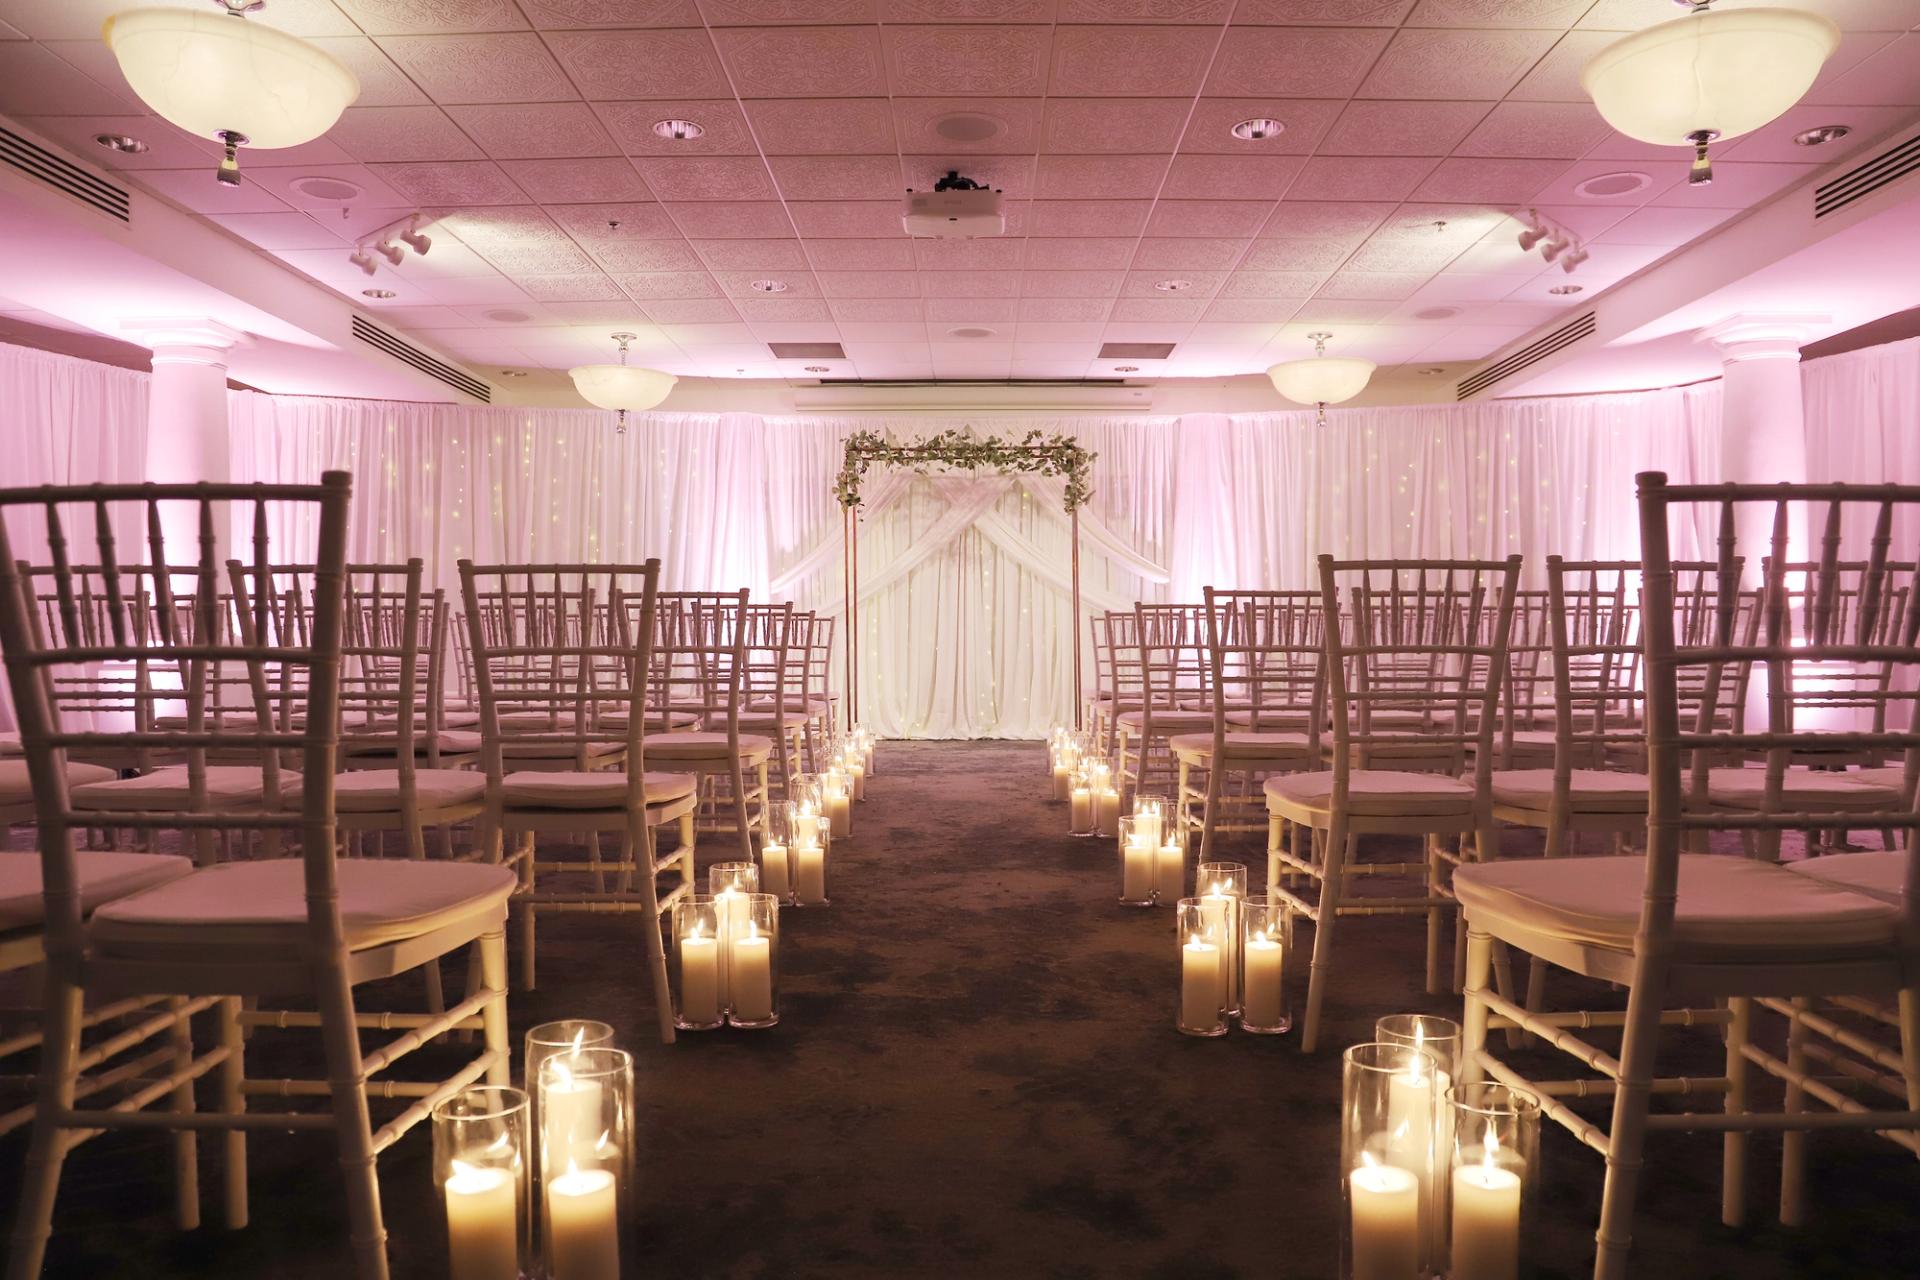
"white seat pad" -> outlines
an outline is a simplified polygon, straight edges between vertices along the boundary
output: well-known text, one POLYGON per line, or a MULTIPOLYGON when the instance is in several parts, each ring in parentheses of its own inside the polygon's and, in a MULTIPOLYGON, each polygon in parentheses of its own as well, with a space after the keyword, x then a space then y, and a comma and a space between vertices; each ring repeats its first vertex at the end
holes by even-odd
POLYGON ((563 736, 532 738, 527 736, 502 739, 501 750, 504 757, 511 758, 538 759, 572 759, 580 750, 590 757, 610 756, 626 751, 625 742, 597 741, 578 742, 570 733, 563 736))
MULTIPOLYGON (((30 775, 25 759, 7 759, 0 762, 0 807, 30 803, 33 799, 30 775)), ((116 777, 115 771, 100 766, 70 761, 67 766, 67 780, 70 788, 112 780, 116 777)))
POLYGON ((24 754, 24 750, 19 733, 15 732, 0 733, 0 757, 17 757, 24 754))
MULTIPOLYGON (((228 946, 286 947, 290 959, 308 929, 304 862, 300 859, 268 859, 216 865, 104 905, 94 913, 90 936, 102 954, 131 957, 153 948, 194 952, 228 946)), ((336 864, 340 911, 348 950, 361 950, 415 937, 475 916, 502 916, 518 877, 511 868, 488 864, 399 860, 340 859, 336 864)))
MULTIPOLYGON (((1569 800, 1573 811, 1589 813, 1645 813, 1648 808, 1649 785, 1645 774, 1599 770, 1575 769, 1570 774, 1569 800)), ((1490 789, 1495 803, 1522 809, 1545 811, 1549 807, 1553 792, 1554 770, 1542 769, 1494 771, 1491 775, 1490 789)))
MULTIPOLYGON (((194 867, 190 860, 180 856, 95 850, 77 850, 74 859, 83 915, 93 912, 100 904, 190 873, 194 867)), ((33 851, 0 852, 0 931, 39 926, 44 920, 42 856, 33 851)))
MULTIPOLYGON (((1790 768, 1783 771, 1781 804, 1785 809, 1832 810, 1885 808, 1899 803, 1900 787, 1861 779, 1856 773, 1790 768)), ((1767 772, 1764 768, 1712 768, 1708 775, 1708 799, 1714 804, 1739 808, 1759 808, 1764 802, 1767 772)))
POLYGON ((1903 764, 1869 767, 1849 771, 1844 776, 1867 785, 1900 788, 1905 785, 1905 769, 1903 764))
MULTIPOLYGON (((1409 771, 1353 769, 1349 775, 1349 813, 1373 816, 1456 816, 1472 813, 1474 793, 1471 783, 1447 775, 1409 771)), ((1268 777, 1264 784, 1270 813, 1282 813, 1285 801, 1304 809, 1329 810, 1334 786, 1334 773, 1329 770, 1268 777)))
MULTIPOLYGON (((1230 731, 1225 735, 1225 755, 1230 758, 1289 758, 1307 754, 1307 738, 1305 733, 1230 731)), ((1209 756, 1213 753, 1214 735, 1209 733, 1177 734, 1170 739, 1170 747, 1177 755, 1199 757, 1209 756)))
MULTIPOLYGON (((372 734, 362 737, 343 735, 341 747, 345 755, 394 755, 398 744, 395 735, 372 734)), ((449 755, 476 754, 482 749, 481 733, 471 730, 447 729, 439 732, 437 745, 440 753, 449 755)), ((432 744, 431 735, 420 733, 415 738, 416 755, 424 756, 432 744)))
MULTIPOLYGON (((335 810, 342 813, 398 812, 401 805, 401 785, 398 769, 377 769, 344 772, 335 776, 335 810)), ((485 774, 470 771, 444 770, 415 770, 415 788, 417 803, 422 808, 446 808, 480 801, 484 796, 486 781, 485 774)))
MULTIPOLYGON (((621 771, 577 772, 524 771, 504 775, 502 801, 511 808, 601 809, 617 808, 626 802, 628 774, 621 771)), ((693 794, 698 784, 694 775, 648 771, 644 776, 645 802, 650 805, 661 804, 693 794)))
MULTIPOLYGON (((821 716, 828 714, 830 709, 826 700, 789 698, 785 703, 785 710, 788 715, 821 716)), ((746 709, 756 713, 772 713, 775 709, 775 700, 769 697, 750 699, 746 709)))
MULTIPOLYGON (((1155 707, 1152 712, 1152 721, 1157 730, 1169 732, 1175 731, 1186 732, 1201 729, 1211 730, 1213 723, 1213 712, 1155 707)), ((1140 729, 1144 726, 1147 714, 1144 709, 1123 711, 1117 719, 1120 724, 1132 729, 1140 729)))
MULTIPOLYGON (((110 811, 158 811, 183 810, 189 805, 190 787, 188 766, 175 764, 135 777, 95 782, 74 788, 69 795, 74 808, 110 811)), ((263 804, 262 770, 254 765, 209 766, 205 770, 207 805, 212 810, 253 807, 263 804)), ((298 774, 283 768, 278 774, 285 797, 282 808, 293 808, 298 804, 291 789, 298 784, 298 774)))
MULTIPOLYGON (((1262 731, 1271 731, 1281 726, 1291 729, 1304 730, 1308 724, 1311 713, 1277 706, 1265 706, 1259 710, 1260 723, 1265 727, 1262 731)), ((1252 709, 1229 709, 1224 717, 1229 725, 1250 726, 1254 723, 1255 714, 1252 709)))
MULTIPOLYGON (((1800 954, 1839 950, 1850 954, 1892 946, 1900 916, 1889 904, 1765 863, 1730 855, 1680 854, 1674 941, 1682 956, 1693 961, 1714 957, 1779 963, 1800 954)), ((1617 952, 1631 952, 1642 907, 1646 862, 1642 855, 1500 861, 1459 867, 1452 884, 1469 920, 1505 919, 1526 929, 1617 952)))
MULTIPOLYGON (((645 756, 652 760, 700 760, 727 759, 729 752, 728 734, 724 731, 676 731, 646 736, 644 747, 645 756)), ((743 733, 738 736, 740 755, 745 760, 756 762, 769 756, 773 748, 772 739, 763 736, 743 733)))
POLYGON ((1908 854, 1905 850, 1882 850, 1822 855, 1782 864, 1789 870, 1818 880, 1896 903, 1904 900, 1908 854))
MULTIPOLYGON (((702 713, 694 710, 670 710, 648 709, 644 715, 644 726, 649 732, 661 729, 696 728, 702 723, 702 713)), ((626 712, 606 712, 598 717, 597 722, 603 729, 621 730, 627 727, 631 718, 626 712)))

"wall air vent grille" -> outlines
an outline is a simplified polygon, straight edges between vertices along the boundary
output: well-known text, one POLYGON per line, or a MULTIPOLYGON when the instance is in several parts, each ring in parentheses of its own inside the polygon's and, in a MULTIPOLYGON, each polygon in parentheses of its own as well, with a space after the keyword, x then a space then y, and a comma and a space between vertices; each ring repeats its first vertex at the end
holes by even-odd
POLYGON ((352 333, 355 338, 409 365, 431 377, 484 403, 491 402, 491 389, 489 385, 417 348, 356 314, 352 319, 352 333))
POLYGON ((0 160, 33 178, 122 222, 130 222, 129 194, 127 190, 96 176, 61 156, 5 128, 0 126, 0 160))
POLYGON ((1814 189, 1814 218, 1818 220, 1920 169, 1920 133, 1890 148, 1814 189))
POLYGON ((1465 400, 1524 370, 1534 364, 1592 334, 1596 326, 1596 313, 1588 312, 1509 356, 1476 372, 1459 383, 1456 389, 1456 400, 1465 400))
POLYGON ((1133 359, 1166 359, 1170 357, 1176 344, 1170 343, 1127 342, 1105 342, 1097 353, 1100 360, 1133 359))

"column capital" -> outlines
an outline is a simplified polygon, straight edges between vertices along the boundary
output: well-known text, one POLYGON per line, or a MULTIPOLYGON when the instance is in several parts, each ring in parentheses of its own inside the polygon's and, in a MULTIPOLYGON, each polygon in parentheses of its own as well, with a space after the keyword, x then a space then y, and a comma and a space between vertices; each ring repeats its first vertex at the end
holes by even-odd
POLYGON ((1798 360, 1800 347, 1810 340, 1817 329, 1831 322, 1831 317, 1822 314, 1782 312, 1745 312, 1734 314, 1696 332, 1695 340, 1714 344, 1724 363, 1758 360, 1798 360))
POLYGON ((155 364, 195 364, 226 368, 228 350, 247 342, 247 335, 220 322, 204 317, 152 317, 123 320, 120 327, 131 340, 149 348, 155 364))

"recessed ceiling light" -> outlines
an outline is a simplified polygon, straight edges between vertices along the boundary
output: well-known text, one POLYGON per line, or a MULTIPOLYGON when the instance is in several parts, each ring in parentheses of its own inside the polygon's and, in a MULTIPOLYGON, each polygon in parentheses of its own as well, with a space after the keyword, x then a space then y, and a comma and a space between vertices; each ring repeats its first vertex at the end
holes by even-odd
POLYGON ((485 317, 496 322, 513 324, 524 323, 533 318, 527 313, 520 310, 508 308, 498 308, 484 312, 485 317))
POLYGON ((663 119, 652 124, 652 132, 658 137, 671 141, 689 141, 696 140, 703 136, 705 131, 703 127, 695 122, 677 119, 663 119))
POLYGON ((149 149, 147 144, 136 138, 124 134, 102 133, 95 135, 94 140, 97 145, 115 152, 125 154, 137 154, 145 152, 149 149))
POLYGON ((1440 306, 1423 309, 1414 313, 1416 319, 1425 320, 1441 320, 1451 318, 1460 313, 1460 307, 1440 306))
POLYGON ((787 291, 789 286, 783 281, 775 279, 758 279, 750 282, 749 287, 756 291, 769 294, 781 293, 787 291))
POLYGON ((504 369, 500 371, 500 376, 511 378, 521 378, 527 376, 526 371, 514 369, 504 369))
POLYGON ((1117 365, 1114 372, 1127 373, 1139 371, 1139 366, 1133 365, 1117 365))
POLYGON ((1417 371, 1421 376, 1436 376, 1445 374, 1446 370, 1443 366, 1424 367, 1417 371))
POLYGON ((970 111, 960 111, 939 116, 932 122, 932 131, 940 137, 957 142, 983 142, 1004 133, 1007 127, 1003 120, 988 114, 970 111))
POLYGON ((980 339, 996 336, 996 330, 985 326, 956 326, 946 331, 949 336, 964 339, 980 339))
POLYGON ((822 373, 830 371, 830 366, 814 365, 809 365, 804 367, 805 371, 813 373, 822 373))
POLYGON ((1630 194, 1644 189, 1651 185, 1652 178, 1647 173, 1636 171, 1619 171, 1595 176, 1578 183, 1574 189, 1577 194, 1589 198, 1610 198, 1630 194))
POLYGON ((1236 138, 1248 141, 1266 140, 1279 135, 1284 129, 1284 123, 1271 118, 1252 118, 1235 123, 1229 132, 1236 138))
POLYGON ((1584 287, 1576 284, 1560 284, 1549 288, 1548 293, 1555 295, 1570 295, 1584 292, 1584 287))
POLYGON ((1167 279, 1154 282, 1153 286, 1156 290, 1166 292, 1176 292, 1185 290, 1191 287, 1192 282, 1184 279, 1167 279))
POLYGON ((328 203, 345 204, 358 199, 363 193, 363 189, 355 183, 331 176, 303 176, 294 179, 288 184, 290 189, 312 200, 328 203))
POLYGON ((1796 134, 1793 139, 1796 145, 1807 147, 1818 146, 1841 139, 1851 133, 1851 127, 1843 124, 1831 124, 1811 128, 1796 134))
POLYGON ((395 290, 380 288, 369 288, 361 291, 363 296, 373 299, 390 299, 398 295, 395 290))

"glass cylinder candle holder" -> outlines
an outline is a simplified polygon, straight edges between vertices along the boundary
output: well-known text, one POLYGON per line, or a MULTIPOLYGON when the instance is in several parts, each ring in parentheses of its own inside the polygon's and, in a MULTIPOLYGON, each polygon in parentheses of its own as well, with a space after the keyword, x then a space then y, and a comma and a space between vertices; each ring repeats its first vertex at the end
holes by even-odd
POLYGON ((1137 827, 1149 832, 1152 845, 1158 847, 1172 826, 1173 805, 1165 797, 1145 792, 1136 791, 1133 798, 1132 813, 1137 827))
POLYGON ((1242 899, 1238 905, 1241 926, 1239 952, 1241 969, 1239 1023, 1242 1030, 1257 1034, 1281 1034, 1291 1030, 1292 1018, 1285 982, 1286 959, 1291 949, 1291 916, 1282 906, 1262 900, 1242 899))
POLYGON ((1462 1043, 1462 1031, 1459 1023, 1446 1017, 1423 1014, 1394 1014, 1380 1017, 1376 1022, 1374 1039, 1379 1042, 1404 1044, 1425 1050, 1434 1056, 1439 1070, 1437 1086, 1442 1096, 1458 1074, 1458 1057, 1462 1043))
POLYGON ((1152 832, 1142 827, 1137 817, 1124 817, 1119 820, 1118 835, 1119 902, 1123 905, 1148 908, 1154 903, 1154 870, 1158 849, 1151 839, 1152 832))
POLYGON ((852 796, 849 776, 843 769, 831 768, 821 776, 821 810, 827 819, 831 835, 835 838, 847 838, 851 836, 852 824, 852 796))
POLYGON ((1523 1245, 1538 1179, 1540 1102, 1533 1093, 1486 1081, 1453 1085, 1444 1095, 1445 1126, 1453 1138, 1442 1150, 1450 1172, 1443 1185, 1446 1256, 1440 1259, 1442 1274, 1461 1280, 1520 1280, 1523 1245))
POLYGON ((1184 898, 1176 906, 1176 941, 1181 962, 1179 995, 1175 1025, 1182 1034, 1203 1037, 1226 1035, 1226 949, 1219 912, 1210 911, 1201 898, 1184 898))
POLYGON ((1070 801, 1074 775, 1079 767, 1080 759, 1077 749, 1069 742, 1055 742, 1049 752, 1049 764, 1052 789, 1051 794, 1054 801, 1065 802, 1070 801))
POLYGON ((789 851, 805 843, 824 841, 829 837, 829 825, 817 797, 812 801, 803 800, 789 801, 783 808, 783 826, 789 851))
POLYGON ((1352 1280, 1404 1280, 1422 1275, 1436 1252, 1433 1226, 1438 1154, 1435 1148, 1438 1062, 1432 1055, 1411 1045, 1371 1042, 1351 1047, 1343 1054, 1341 1172, 1345 1211, 1342 1215, 1342 1274, 1352 1280))
POLYGON ((517 1280, 526 1270, 531 1235, 529 1204, 529 1098, 523 1090, 497 1086, 468 1086, 432 1108, 433 1177, 445 1209, 451 1280, 517 1280))
POLYGON ((1095 833, 1096 825, 1094 806, 1095 787, 1093 778, 1087 767, 1083 765, 1073 773, 1069 794, 1069 834, 1081 837, 1089 837, 1095 833))
POLYGON ((1186 894, 1187 832, 1176 823, 1164 833, 1154 861, 1154 889, 1156 902, 1165 905, 1174 905, 1186 894))
POLYGON ((603 1021, 579 1019, 563 1019, 535 1025, 527 1032, 524 1041, 524 1080, 530 1093, 545 1059, 558 1054, 577 1053, 588 1048, 613 1047, 614 1029, 603 1021))
POLYGON ((542 1196, 541 1239, 548 1280, 613 1280, 621 1275, 622 1258, 632 1253, 627 1237, 635 1188, 632 1158, 633 1116, 632 1061, 626 1051, 604 1049, 585 1050, 577 1057, 552 1057, 543 1065, 537 1086, 542 1120, 539 1138, 542 1196))
POLYGON ((734 925, 728 932, 726 966, 726 1003, 728 1024, 740 1028, 763 1028, 778 1024, 777 996, 778 986, 778 919, 779 901, 774 895, 762 893, 743 894, 732 915, 734 925))
POLYGON ((678 1004, 674 1025, 685 1030, 709 1030, 722 1026, 724 1009, 724 936, 719 917, 719 907, 712 895, 688 894, 673 906, 673 928, 678 969, 678 1004))
POLYGON ((852 798, 857 802, 865 802, 866 768, 864 757, 858 750, 850 747, 845 770, 848 776, 852 798))
POLYGON ((821 810, 822 799, 821 776, 817 773, 799 772, 791 776, 786 789, 785 800, 789 805, 798 805, 803 812, 818 814, 821 810))
POLYGON ((1201 863, 1196 869, 1195 889, 1198 896, 1216 916, 1225 954, 1227 985, 1227 1010, 1236 1015, 1240 1010, 1240 963, 1241 907, 1246 899, 1248 880, 1247 866, 1236 862, 1201 863))
POLYGON ((831 838, 830 825, 820 812, 807 813, 799 811, 796 806, 789 806, 788 823, 791 834, 787 850, 791 873, 792 904, 796 906, 828 906, 828 873, 831 838))
POLYGON ((1111 767, 1104 762, 1098 762, 1093 776, 1092 799, 1096 835, 1107 838, 1117 837, 1122 805, 1121 793, 1111 767))
POLYGON ((769 834, 762 842, 760 852, 760 883, 763 890, 782 900, 790 899, 792 891, 791 859, 784 831, 769 834))

